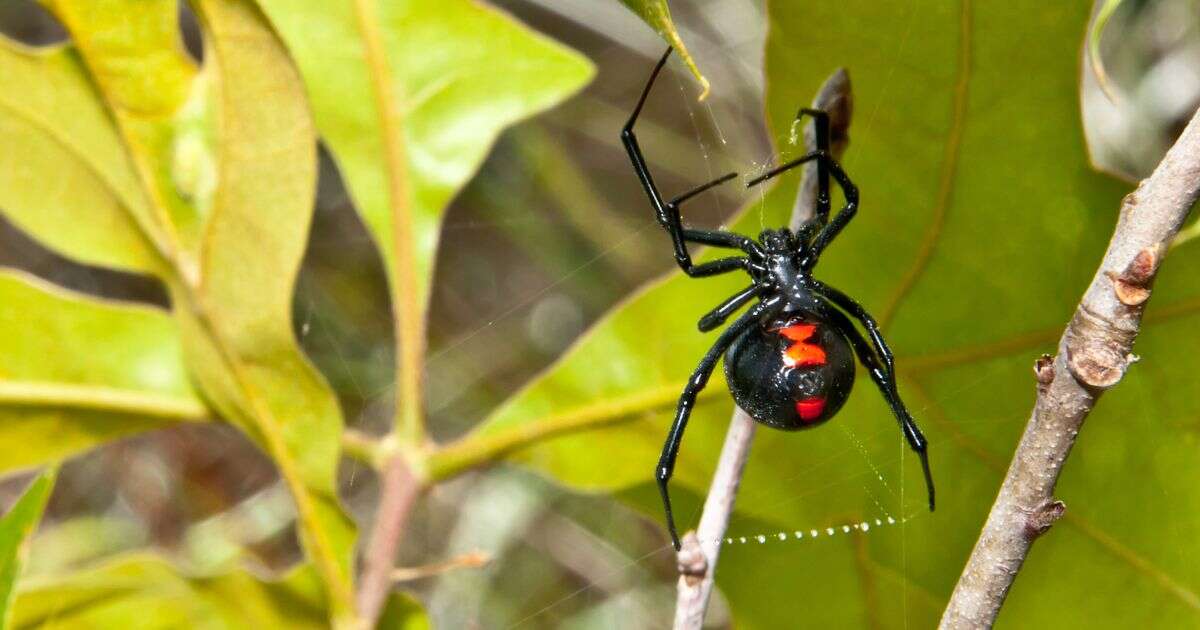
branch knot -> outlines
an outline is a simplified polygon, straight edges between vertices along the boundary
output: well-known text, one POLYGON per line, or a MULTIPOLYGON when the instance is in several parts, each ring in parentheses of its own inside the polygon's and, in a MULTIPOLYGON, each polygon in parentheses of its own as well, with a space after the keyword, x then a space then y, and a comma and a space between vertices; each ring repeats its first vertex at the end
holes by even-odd
POLYGON ((1025 535, 1028 540, 1032 540, 1042 535, 1051 528, 1054 523, 1062 517, 1065 512, 1065 504, 1061 501, 1056 500, 1043 504, 1041 507, 1027 513, 1025 524, 1025 535))
POLYGON ((701 545, 694 531, 688 531, 681 541, 681 548, 677 555, 677 570, 689 585, 693 587, 704 579, 708 571, 708 562, 701 545))
POLYGON ((1118 274, 1107 270, 1105 274, 1112 282, 1114 293, 1120 303, 1128 307, 1138 307, 1144 304, 1151 294, 1150 285, 1155 275, 1160 258, 1160 245, 1156 244, 1140 251, 1130 262, 1122 272, 1118 274))
POLYGON ((1035 362, 1033 369, 1038 384, 1037 387, 1039 392, 1044 391, 1053 381, 1055 376, 1054 357, 1049 354, 1042 354, 1035 362))

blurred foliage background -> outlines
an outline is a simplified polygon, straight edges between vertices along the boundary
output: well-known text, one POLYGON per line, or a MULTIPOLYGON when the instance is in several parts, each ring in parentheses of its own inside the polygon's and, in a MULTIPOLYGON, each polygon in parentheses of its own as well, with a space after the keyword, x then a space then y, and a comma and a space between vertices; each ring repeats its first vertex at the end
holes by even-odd
MULTIPOLYGON (((512 398, 616 305, 674 264, 616 135, 664 44, 621 3, 589 0, 505 0, 492 3, 535 29, 585 54, 597 67, 593 81, 565 104, 504 131, 483 166, 446 212, 431 290, 425 382, 429 431, 446 442, 521 406, 512 398)), ((662 79, 637 131, 661 189, 677 192, 731 169, 747 174, 774 162, 791 113, 835 66, 848 65, 859 99, 847 166, 864 191, 864 214, 888 219, 851 228, 867 235, 834 246, 856 251, 826 264, 842 288, 878 311, 922 240, 922 226, 893 215, 935 195, 949 103, 941 94, 953 90, 956 47, 928 44, 959 19, 927 3, 878 11, 865 2, 840 7, 748 0, 676 0, 670 4, 676 24, 712 87, 707 100, 681 64, 662 79), (877 175, 908 159, 932 171, 918 182, 877 175), (904 256, 870 262, 886 239, 902 240, 904 256), (763 66, 803 82, 770 84, 763 66)), ((674 604, 674 567, 648 480, 667 422, 660 411, 640 421, 651 428, 579 436, 435 487, 419 504, 401 548, 400 565, 419 565, 482 549, 493 561, 404 584, 424 603, 435 627, 668 627, 674 604)), ((948 501, 934 520, 919 515, 905 528, 768 548, 730 547, 709 626, 816 627, 828 622, 873 627, 928 626, 936 616, 994 493, 998 473, 960 484, 950 452, 968 448, 943 426, 957 424, 1002 466, 1034 396, 1027 366, 1051 341, 946 378, 919 395, 900 387, 933 441, 934 465, 948 501), (949 406, 945 418, 929 430, 935 402, 949 406), (926 552, 944 541, 949 548, 926 567, 926 552)), ((210 567, 243 554, 257 571, 281 571, 300 558, 289 494, 260 450, 229 425, 187 424, 115 442, 64 464, 29 556, 27 575, 47 575, 127 551, 157 548, 193 567, 210 567)), ((1063 498, 1115 532, 1108 560, 1064 526, 1040 544, 1014 595, 1014 619, 1063 622, 1085 618, 1083 594, 1067 588, 1041 601, 1051 561, 1106 575, 1091 597, 1142 602, 1090 626, 1153 624, 1159 604, 1166 623, 1186 625, 1200 617, 1200 571, 1187 563, 1200 522, 1200 493, 1179 491, 1194 447, 1195 406, 1182 401, 1196 366, 1191 341, 1136 368, 1152 375, 1117 390, 1092 422, 1112 429, 1085 439, 1087 462, 1104 462, 1063 498), (1129 503, 1103 504, 1097 478, 1115 473, 1129 503), (1153 447, 1173 439, 1182 445, 1163 458, 1180 468, 1160 468, 1153 447), (1107 462, 1116 440, 1149 444, 1107 462), (1184 560, 1157 564, 1182 543, 1184 560), (1162 545, 1144 540, 1165 532, 1172 534, 1162 545), (1145 414, 1152 396, 1170 399, 1145 414)), ((1118 101, 1104 95, 1082 63, 1086 10, 1045 17, 1057 59, 1015 59, 977 82, 996 102, 1042 86, 1036 73, 1081 67, 1079 74, 1052 79, 1059 86, 1082 80, 1077 101, 1047 107, 1055 112, 1082 111, 1082 123, 1095 164, 1131 179, 1148 173, 1200 101, 1200 10, 1189 0, 1127 0, 1106 27, 1100 50, 1118 101)), ((316 212, 294 302, 296 331, 304 349, 335 388, 348 427, 367 434, 384 432, 392 417, 394 345, 385 269, 329 155, 322 150, 316 212)), ((855 432, 774 436, 758 445, 746 484, 747 508, 730 526, 733 536, 818 528, 871 518, 863 499, 883 494, 886 514, 905 517, 913 502, 886 498, 908 476, 890 418, 855 421, 855 432), (833 498, 846 478, 854 488, 852 505, 833 498)), ((1052 259, 1068 268, 1036 293, 1054 292, 1053 305, 1035 319, 1061 323, 1089 276, 1126 187, 1114 181, 1096 184, 1113 203, 1055 213, 1073 202, 1003 157, 1045 151, 1044 161, 1077 157, 1000 110, 962 161, 979 196, 998 200, 1016 190, 1013 219, 1049 215, 1041 231, 1016 229, 1009 247, 987 249, 970 273, 1006 277, 1032 268, 1000 257, 1037 257, 1041 246, 1067 249, 1052 259), (1056 221, 1077 221, 1057 243, 1040 241, 1056 221)), ((161 285, 142 277, 78 264, 52 253, 0 218, 0 265, 22 269, 65 287, 104 297, 167 304, 161 285)), ((938 272, 898 334, 898 361, 993 338, 974 318, 915 321, 940 302, 955 316, 974 312, 958 302, 1008 296, 1010 279, 992 296, 962 292, 952 269, 938 272)), ((749 201, 741 228, 777 223, 795 181, 764 198, 727 186, 685 209, 694 225, 722 225, 749 201)), ((723 392, 709 399, 716 423, 684 446, 695 464, 679 486, 681 523, 692 523, 730 408, 723 392)), ((694 320, 733 288, 720 282, 641 304, 664 327, 690 335, 694 320)), ((47 12, 29 1, 0 3, 0 33, 32 45, 62 41, 66 33, 47 12)), ((977 6, 975 62, 1040 36, 1036 19, 1023 30, 977 6)), ((372 510, 379 489, 371 470, 346 458, 339 474, 340 495, 361 522, 372 510)), ((1149 312, 1200 292, 1181 255, 1163 286, 1183 289, 1158 297, 1149 312)), ((571 359, 602 368, 640 363, 641 348, 617 357, 602 346, 571 359)), ((998 318, 1020 323, 1040 304, 1034 299, 988 305, 998 318)), ((182 5, 179 23, 192 55, 202 54, 196 18, 182 5)), ((0 486, 0 506, 13 502, 33 473, 10 476, 0 486)), ((705 340, 694 334, 671 362, 690 368, 705 340)), ((1080 163, 1064 167, 1082 188, 1100 180, 1080 163)), ((582 394, 564 385, 555 403, 572 405, 582 394)), ((966 225, 961 239, 1003 238, 966 225)), ((856 416, 879 415, 872 400, 850 408, 856 416)), ((1173 334, 1188 335, 1194 318, 1176 323, 1173 334)), ((858 398, 876 396, 860 381, 858 398)))

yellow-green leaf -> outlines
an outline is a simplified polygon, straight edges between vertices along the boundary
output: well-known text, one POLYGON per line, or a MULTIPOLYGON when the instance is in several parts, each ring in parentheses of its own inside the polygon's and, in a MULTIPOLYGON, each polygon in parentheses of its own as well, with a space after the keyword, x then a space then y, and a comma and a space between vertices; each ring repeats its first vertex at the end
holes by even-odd
POLYGON ((146 192, 154 202, 155 216, 149 227, 164 247, 173 252, 177 264, 191 265, 204 225, 204 203, 195 203, 186 181, 176 181, 179 171, 175 160, 197 161, 194 155, 182 157, 178 154, 196 153, 196 137, 180 132, 179 125, 190 131, 194 126, 184 105, 190 100, 200 101, 190 109, 205 108, 203 82, 197 82, 197 69, 185 51, 179 28, 179 4, 172 0, 42 0, 71 33, 72 41, 83 57, 127 144, 146 192), (192 148, 181 148, 180 144, 192 143, 192 148))
POLYGON ((676 50, 689 69, 699 82, 701 86, 700 100, 704 99, 708 94, 710 86, 708 79, 702 74, 693 57, 686 47, 673 22, 667 0, 621 0, 622 4, 637 15, 648 25, 656 31, 665 42, 676 50))
POLYGON ((373 0, 259 0, 296 58, 309 91, 318 127, 341 170, 357 208, 381 250, 390 279, 403 365, 400 390, 408 437, 414 437, 420 414, 420 357, 424 344, 424 315, 442 214, 451 197, 475 172, 502 127, 556 104, 584 84, 593 73, 589 64, 577 54, 529 30, 507 16, 483 4, 467 0, 377 2, 373 0))
POLYGON ((432 627, 430 620, 420 602, 411 596, 401 591, 393 591, 388 598, 377 625, 380 630, 428 630, 432 627))
POLYGON ((207 93, 198 79, 196 66, 187 56, 178 24, 178 3, 172 0, 43 0, 70 33, 123 136, 145 192, 152 202, 152 219, 144 226, 190 277, 204 224, 206 203, 196 201, 192 170, 205 168, 205 133, 197 129, 196 112, 205 110, 207 93))
MULTIPOLYGON (((205 28, 210 78, 217 110, 218 181, 199 260, 201 283, 192 296, 203 315, 185 328, 190 349, 196 350, 193 371, 214 397, 236 401, 237 411, 276 462, 296 501, 306 550, 331 591, 336 615, 352 614, 351 559, 354 538, 352 525, 337 505, 336 480, 342 418, 335 396, 300 350, 293 333, 291 311, 294 282, 307 240, 316 180, 316 136, 302 84, 283 47, 253 4, 234 0, 202 0, 195 5, 205 28)), ((194 318, 180 308, 180 318, 194 318)))
POLYGON ((332 613, 340 622, 353 615, 350 567, 354 530, 336 503, 335 483, 342 419, 333 393, 301 352, 291 331, 291 303, 295 278, 307 237, 316 177, 315 132, 300 79, 285 50, 254 5, 236 0, 197 1, 194 6, 203 26, 206 47, 205 66, 199 74, 183 49, 177 22, 177 3, 163 0, 55 0, 49 5, 67 28, 112 117, 150 212, 141 227, 157 245, 168 265, 161 275, 170 290, 188 367, 208 402, 226 419, 244 429, 274 459, 296 502, 302 542, 329 591, 332 613))
POLYGON ((178 109, 189 93, 195 70, 183 47, 179 29, 178 4, 160 0, 44 0, 46 4, 72 33, 73 40, 89 59, 94 78, 101 84, 111 107, 123 115, 150 117, 170 116, 178 109))
POLYGON ((205 420, 208 412, 191 387, 183 363, 179 332, 169 315, 156 308, 101 300, 57 288, 18 272, 0 270, 0 472, 57 461, 122 436, 185 421, 205 420))
MULTIPOLYGON (((242 570, 188 576, 159 556, 143 552, 115 558, 75 573, 31 579, 22 585, 17 601, 14 628, 67 627, 133 627, 150 630, 198 626, 215 629, 254 628, 258 630, 305 628, 328 628, 328 612, 318 573, 309 565, 299 566, 278 579, 262 579, 242 570)), ((381 628, 424 628, 429 624, 416 602, 399 593, 391 599, 381 628)))
POLYGON ((39 521, 53 487, 55 472, 51 470, 42 473, 35 479, 0 520, 0 630, 6 630, 11 627, 12 607, 17 580, 21 577, 21 571, 28 546, 27 541, 39 521))
POLYGON ((153 274, 162 270, 162 261, 142 227, 153 224, 148 205, 117 132, 78 55, 68 46, 43 50, 29 49, 0 36, 0 144, 11 149, 0 153, 0 208, 11 221, 47 246, 82 262, 153 274))
MULTIPOLYGON (((22 585, 16 603, 14 628, 73 627, 117 628, 132 627, 149 630, 191 627, 270 630, 281 629, 328 628, 328 603, 324 596, 318 573, 310 564, 297 567, 278 579, 261 579, 243 570, 201 575, 186 575, 162 558, 149 553, 138 553, 112 559, 101 564, 67 575, 32 578, 22 585)), ((397 624, 418 624, 425 617, 415 605, 398 602, 393 608, 397 613, 397 624)))

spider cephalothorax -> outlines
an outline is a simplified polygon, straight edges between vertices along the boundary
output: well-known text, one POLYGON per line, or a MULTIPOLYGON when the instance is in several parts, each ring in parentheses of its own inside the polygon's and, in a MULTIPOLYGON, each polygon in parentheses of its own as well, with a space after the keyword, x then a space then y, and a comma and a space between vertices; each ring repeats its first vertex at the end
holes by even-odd
POLYGON ((886 400, 911 448, 919 455, 926 482, 930 509, 934 509, 934 489, 927 456, 927 443, 898 395, 892 355, 875 320, 854 300, 810 275, 823 251, 855 215, 858 207, 858 190, 829 153, 830 129, 826 112, 802 108, 796 117, 813 116, 816 128, 817 149, 748 181, 750 187, 807 162, 817 161, 818 189, 815 215, 795 232, 786 228, 762 230, 757 240, 731 232, 684 228, 679 211, 680 203, 737 176, 731 173, 668 201, 662 198, 645 163, 633 129, 650 89, 670 54, 669 48, 654 70, 621 136, 634 168, 654 208, 658 222, 672 235, 676 262, 689 277, 703 277, 741 270, 747 272, 753 282, 702 317, 697 324, 702 333, 716 328, 749 302, 759 300, 725 329, 695 369, 679 399, 674 420, 655 471, 665 510, 669 532, 677 550, 680 546, 672 515, 668 487, 684 431, 698 393, 703 389, 723 353, 728 386, 737 404, 760 424, 791 431, 812 427, 829 420, 845 402, 853 386, 856 355, 886 400), (694 265, 686 243, 741 250, 743 256, 732 256, 694 265), (846 204, 831 218, 829 183, 831 175, 843 191, 846 204), (870 343, 850 320, 852 316, 868 332, 870 343))
POLYGON ((765 249, 768 254, 790 257, 794 257, 799 244, 797 237, 787 228, 777 230, 769 229, 763 230, 760 234, 758 239, 765 249))

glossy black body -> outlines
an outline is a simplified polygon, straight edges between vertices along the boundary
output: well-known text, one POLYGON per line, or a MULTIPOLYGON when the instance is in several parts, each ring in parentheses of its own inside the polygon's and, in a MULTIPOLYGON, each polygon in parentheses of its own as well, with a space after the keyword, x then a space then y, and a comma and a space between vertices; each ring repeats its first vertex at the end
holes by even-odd
POLYGON ((825 248, 836 238, 856 214, 859 201, 857 188, 829 153, 830 131, 828 115, 821 110, 801 109, 796 117, 813 116, 818 149, 786 163, 746 182, 750 187, 810 161, 817 162, 818 192, 814 216, 794 233, 790 229, 764 230, 757 239, 726 231, 688 229, 683 226, 679 206, 690 198, 737 176, 732 172, 667 201, 662 197, 644 160, 633 128, 654 82, 670 54, 669 48, 654 70, 620 137, 661 226, 671 235, 677 265, 690 277, 704 277, 741 270, 750 276, 751 284, 723 301, 698 321, 700 332, 714 330, 751 301, 759 300, 724 330, 698 364, 681 393, 674 418, 655 471, 674 548, 681 548, 671 510, 668 484, 697 395, 705 386, 724 353, 729 387, 737 403, 758 422, 778 429, 793 430, 822 424, 836 414, 850 393, 854 378, 854 355, 863 365, 891 409, 910 448, 919 455, 925 477, 930 510, 934 508, 934 488, 927 455, 927 442, 897 393, 893 358, 877 323, 863 307, 843 293, 813 278, 812 271, 825 248), (688 243, 738 250, 742 253, 699 264, 692 262, 688 243), (837 182, 846 200, 842 208, 831 218, 830 177, 837 182), (789 339, 779 331, 795 323, 816 326, 812 331, 791 330, 789 339), (806 346, 789 355, 788 348, 799 340, 806 346), (851 317, 866 330, 870 343, 857 328, 851 317))
POLYGON ((855 378, 855 360, 849 341, 836 328, 826 325, 820 314, 793 312, 771 318, 757 326, 749 327, 736 338, 725 353, 724 366, 728 387, 736 403, 757 421, 773 428, 790 431, 815 427, 832 418, 840 409, 850 395, 855 378), (822 364, 793 366, 786 361, 786 350, 796 342, 780 334, 781 330, 799 324, 815 325, 813 344, 822 348, 826 357, 822 364), (797 410, 797 401, 814 399, 822 401, 820 414, 813 417, 802 417, 797 410))

